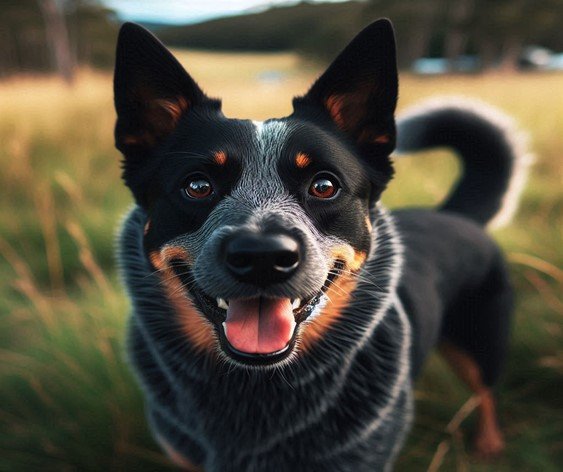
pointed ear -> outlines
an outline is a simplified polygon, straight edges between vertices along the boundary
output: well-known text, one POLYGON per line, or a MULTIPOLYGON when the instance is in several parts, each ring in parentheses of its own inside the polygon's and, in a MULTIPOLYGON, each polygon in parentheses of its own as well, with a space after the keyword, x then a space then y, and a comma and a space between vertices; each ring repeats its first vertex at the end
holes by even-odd
POLYGON ((180 118, 192 108, 207 102, 218 108, 220 102, 207 98, 195 82, 160 41, 144 28, 132 23, 125 23, 120 30, 117 47, 114 83, 115 105, 117 113, 117 120, 115 132, 116 146, 128 159, 131 155, 142 157, 174 130, 180 118))
POLYGON ((300 107, 314 106, 323 110, 339 129, 348 135, 364 152, 388 155, 395 147, 395 132, 394 113, 397 101, 398 85, 395 44, 393 29, 389 20, 381 19, 371 24, 358 34, 333 62, 325 72, 313 85, 305 96, 294 99, 294 108, 297 112, 300 107))

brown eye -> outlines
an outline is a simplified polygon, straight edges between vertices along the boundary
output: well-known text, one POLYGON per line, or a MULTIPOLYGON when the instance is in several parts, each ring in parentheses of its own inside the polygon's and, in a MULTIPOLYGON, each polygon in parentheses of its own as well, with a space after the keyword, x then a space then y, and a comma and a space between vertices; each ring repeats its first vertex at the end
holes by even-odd
POLYGON ((315 179, 309 188, 309 194, 315 197, 319 198, 326 199, 334 197, 337 193, 339 189, 337 181, 333 176, 328 175, 315 178, 315 179))
POLYGON ((184 189, 184 193, 191 198, 198 199, 202 199, 207 197, 212 194, 213 190, 212 186, 208 179, 202 176, 195 176, 187 179, 184 189))

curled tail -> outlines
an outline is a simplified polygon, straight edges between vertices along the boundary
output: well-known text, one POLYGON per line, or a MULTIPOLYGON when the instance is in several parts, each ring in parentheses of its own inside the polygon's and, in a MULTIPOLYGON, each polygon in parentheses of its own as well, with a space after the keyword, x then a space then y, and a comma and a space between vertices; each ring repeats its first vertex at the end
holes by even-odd
POLYGON ((498 227, 509 222, 517 208, 519 197, 526 181, 528 168, 533 159, 527 148, 527 136, 517 129, 512 119, 496 109, 481 102, 459 98, 442 97, 425 102, 406 111, 398 120, 398 153, 407 153, 441 147, 450 148, 459 155, 463 167, 461 178, 439 209, 460 213, 480 223, 498 227))

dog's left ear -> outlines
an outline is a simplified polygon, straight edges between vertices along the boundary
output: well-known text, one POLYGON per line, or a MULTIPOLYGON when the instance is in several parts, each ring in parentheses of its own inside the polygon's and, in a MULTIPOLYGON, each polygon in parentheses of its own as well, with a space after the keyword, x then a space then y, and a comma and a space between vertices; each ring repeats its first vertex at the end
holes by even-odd
POLYGON ((389 20, 382 19, 373 23, 360 32, 333 62, 320 78, 316 81, 305 96, 294 99, 294 108, 297 113, 301 107, 314 106, 323 110, 342 132, 348 135, 370 159, 375 155, 389 155, 395 147, 395 130, 394 113, 397 101, 398 85, 395 43, 393 29, 389 20))

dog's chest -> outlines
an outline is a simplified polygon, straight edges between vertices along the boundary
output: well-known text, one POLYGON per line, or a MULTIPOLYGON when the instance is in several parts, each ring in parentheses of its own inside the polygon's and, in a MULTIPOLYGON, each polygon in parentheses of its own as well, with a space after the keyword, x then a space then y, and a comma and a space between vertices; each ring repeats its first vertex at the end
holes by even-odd
MULTIPOLYGON (((314 464, 338 460, 355 461, 362 457, 372 464, 384 464, 393 453, 393 445, 406 429, 410 414, 410 377, 404 355, 408 350, 409 340, 404 337, 400 316, 393 309, 366 347, 356 354, 352 363, 344 359, 311 375, 299 378, 277 372, 264 377, 234 372, 206 380, 204 384, 194 383, 189 390, 190 401, 179 402, 179 415, 191 418, 186 423, 197 424, 195 435, 206 438, 209 457, 222 466, 216 470, 226 470, 225 465, 279 458, 286 468, 292 457, 301 465, 309 460, 314 464), (382 362, 381 348, 386 352, 387 362, 382 362), (395 339, 389 336, 389 331, 395 331, 395 339)), ((238 470, 265 470, 250 467, 238 470)))

